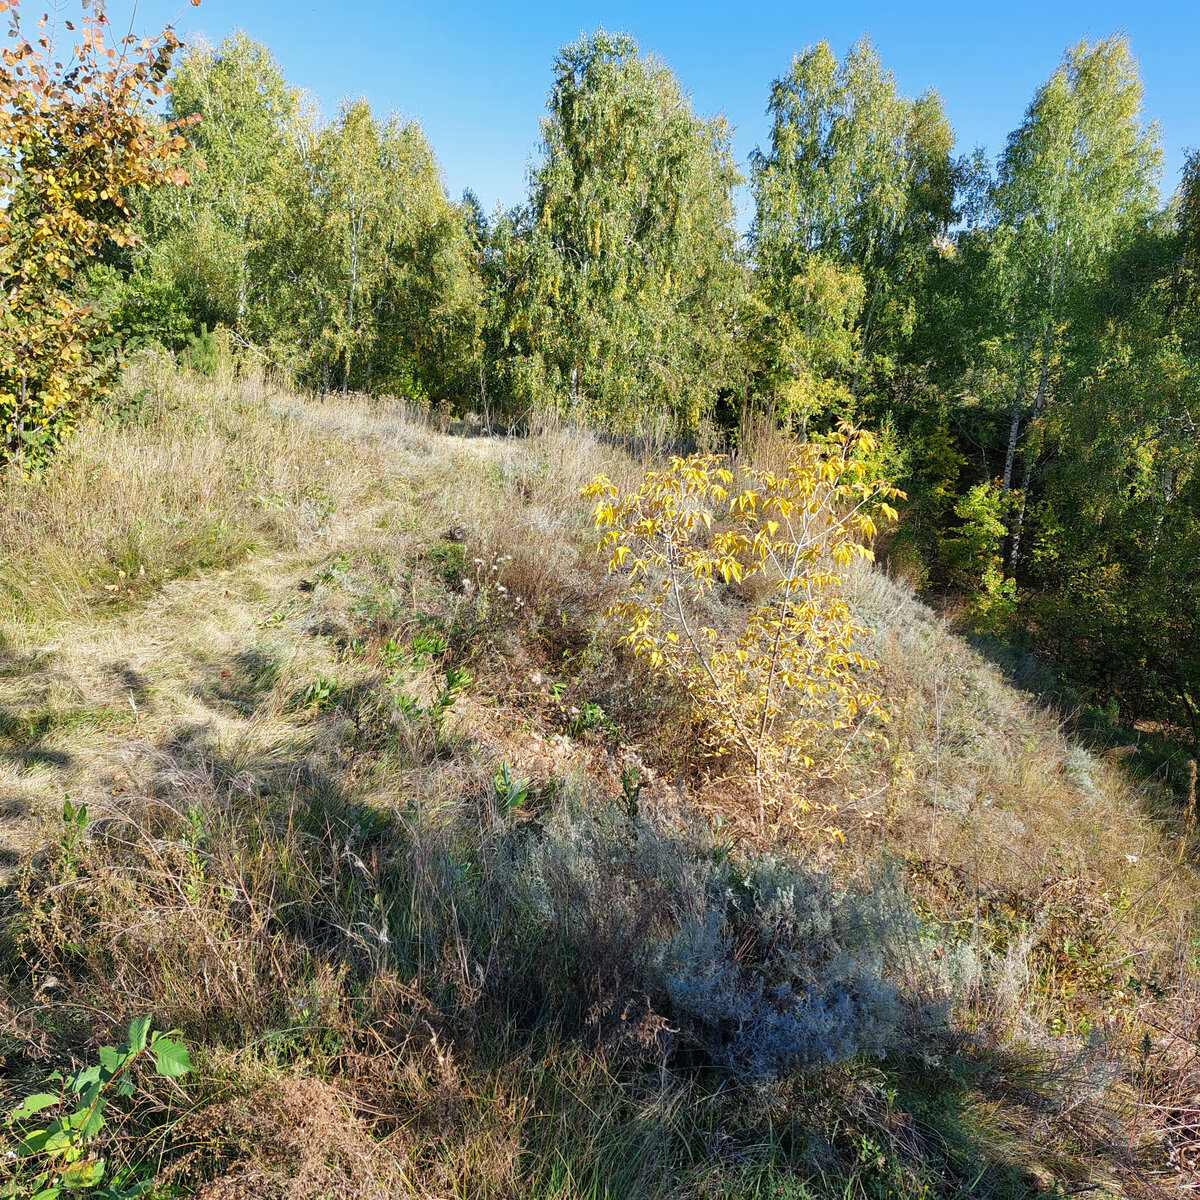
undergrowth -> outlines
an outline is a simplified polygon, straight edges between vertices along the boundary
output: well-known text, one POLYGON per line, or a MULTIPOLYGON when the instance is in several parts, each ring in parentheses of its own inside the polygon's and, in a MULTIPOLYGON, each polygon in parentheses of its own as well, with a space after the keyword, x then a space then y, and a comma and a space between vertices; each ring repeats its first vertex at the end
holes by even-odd
MULTIPOLYGON (((597 472, 634 487, 643 465, 580 432, 546 427, 522 439, 452 439, 388 403, 299 401, 226 371, 204 380, 145 367, 143 396, 118 423, 84 432, 43 478, 5 481, 0 778, 11 797, 0 832, 20 831, 3 905, 0 1047, 7 1112, 55 1071, 79 1071, 137 1017, 181 1031, 195 1069, 169 1084, 145 1078, 95 1144, 116 1178, 155 1179, 159 1193, 227 1197, 1000 1197, 1156 1194, 1194 1166, 1198 947, 1190 844, 1168 794, 1092 757, 894 582, 869 569, 846 579, 845 600, 870 637, 891 719, 888 744, 856 748, 848 786, 825 792, 846 844, 757 836, 755 804, 700 743, 687 696, 637 662, 602 615, 614 596, 577 491, 597 472), (139 539, 139 557, 119 566, 111 548, 139 539), (174 528, 209 529, 202 553, 174 528)), ((759 595, 733 582, 704 598, 707 625, 733 630, 759 595)))

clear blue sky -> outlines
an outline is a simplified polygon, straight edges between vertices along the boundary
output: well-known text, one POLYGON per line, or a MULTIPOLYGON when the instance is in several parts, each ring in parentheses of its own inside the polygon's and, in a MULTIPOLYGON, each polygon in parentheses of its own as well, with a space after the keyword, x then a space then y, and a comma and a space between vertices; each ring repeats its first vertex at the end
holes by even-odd
MULTIPOLYGON (((839 55, 866 31, 907 95, 933 87, 941 93, 962 150, 981 143, 994 155, 1070 42, 1123 29, 1130 37, 1144 77, 1147 114, 1161 123, 1165 156, 1164 192, 1175 190, 1185 148, 1200 146, 1200 2, 1193 0, 1092 1, 1022 0, 1003 5, 964 0, 904 4, 886 0, 721 4, 700 0, 684 3, 538 2, 501 4, 352 0, 317 5, 309 0, 204 0, 200 8, 184 7, 176 26, 184 34, 202 32, 214 42, 239 26, 272 48, 290 82, 307 89, 330 114, 345 97, 366 96, 378 111, 396 110, 421 121, 443 167, 451 195, 473 187, 486 209, 521 200, 527 166, 536 148, 555 49, 598 26, 629 32, 672 65, 702 114, 724 112, 734 126, 737 152, 743 160, 767 136, 765 108, 770 82, 806 44, 828 38, 839 55)), ((138 23, 142 31, 176 17, 179 1, 141 0, 138 23)), ((131 0, 109 0, 114 27, 129 11, 131 0)))

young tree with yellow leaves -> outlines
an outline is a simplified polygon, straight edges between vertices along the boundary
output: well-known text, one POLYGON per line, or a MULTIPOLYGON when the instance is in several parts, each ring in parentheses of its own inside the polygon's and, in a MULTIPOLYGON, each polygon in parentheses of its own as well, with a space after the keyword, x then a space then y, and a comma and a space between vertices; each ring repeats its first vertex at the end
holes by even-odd
POLYGON ((637 491, 621 497, 607 476, 597 476, 582 494, 594 501, 593 516, 610 556, 609 570, 621 573, 627 594, 609 609, 625 626, 623 641, 654 668, 677 679, 703 716, 711 752, 730 755, 748 770, 757 794, 759 832, 765 832, 771 806, 786 820, 818 807, 797 786, 794 768, 811 777, 829 777, 840 768, 851 740, 874 719, 887 720, 880 698, 863 677, 878 665, 854 647, 865 630, 858 626, 838 590, 842 571, 856 558, 873 558, 869 544, 882 520, 896 519, 890 501, 904 497, 873 470, 874 437, 844 424, 835 434, 790 444, 783 472, 734 467, 724 458, 707 454, 671 458, 668 468, 649 472, 637 491), (743 584, 757 575, 770 584, 770 597, 749 610, 744 628, 736 637, 705 624, 696 604, 719 581, 743 584))

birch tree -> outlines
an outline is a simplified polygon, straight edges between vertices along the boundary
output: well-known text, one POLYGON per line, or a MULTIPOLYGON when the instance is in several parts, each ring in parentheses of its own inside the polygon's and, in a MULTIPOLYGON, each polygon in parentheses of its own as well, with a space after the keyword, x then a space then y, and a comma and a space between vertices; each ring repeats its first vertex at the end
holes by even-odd
POLYGON ((769 146, 752 154, 752 178, 756 209, 752 234, 759 285, 767 307, 781 327, 779 344, 810 336, 828 338, 849 324, 860 343, 854 355, 842 354, 837 371, 853 391, 859 391, 865 370, 890 371, 915 322, 917 287, 954 214, 953 136, 937 94, 929 91, 914 101, 904 98, 865 36, 839 61, 826 41, 808 48, 794 58, 788 71, 772 84, 768 111, 772 121, 769 146), (837 313, 821 312, 821 290, 795 282, 833 267, 845 273, 842 289, 850 294, 861 290, 861 301, 837 313))
POLYGON ((1055 361, 1068 343, 1073 308, 1085 302, 1111 254, 1145 223, 1156 204, 1161 155, 1156 127, 1143 124, 1141 79, 1126 37, 1114 35, 1093 44, 1085 40, 1072 47, 1034 99, 1000 159, 993 203, 995 216, 991 273, 1003 338, 1013 362, 1011 416, 1002 477, 1003 491, 1011 489, 1022 430, 1026 430, 1023 469, 1009 552, 1010 568, 1019 561, 1026 504, 1038 453, 1037 422, 1053 398, 1055 361))
POLYGON ((743 284, 732 191, 740 179, 733 160, 729 128, 722 118, 699 119, 677 79, 659 59, 640 55, 632 38, 598 31, 559 52, 547 118, 543 122, 543 155, 532 176, 528 255, 521 267, 533 366, 542 401, 571 414, 630 429, 665 421, 677 429, 692 430, 733 375, 735 321, 743 284))
POLYGON ((288 181, 299 169, 298 150, 303 124, 311 119, 301 93, 287 83, 279 66, 266 47, 239 31, 214 47, 201 41, 188 48, 171 78, 170 113, 175 120, 193 122, 184 161, 192 186, 148 197, 142 207, 141 227, 146 246, 144 269, 149 287, 160 279, 175 293, 195 327, 225 325, 247 340, 268 340, 272 270, 288 181))

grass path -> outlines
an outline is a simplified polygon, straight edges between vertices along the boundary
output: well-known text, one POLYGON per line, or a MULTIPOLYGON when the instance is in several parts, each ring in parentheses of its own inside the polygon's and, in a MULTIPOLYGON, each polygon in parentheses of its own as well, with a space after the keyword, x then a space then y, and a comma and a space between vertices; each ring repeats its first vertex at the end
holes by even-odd
POLYGON ((411 530, 417 522, 418 492, 464 458, 488 457, 495 443, 420 432, 393 417, 332 405, 290 406, 288 416, 357 454, 367 447, 386 469, 369 494, 355 498, 335 519, 296 550, 251 555, 241 563, 169 581, 158 594, 116 612, 98 602, 88 614, 66 618, 41 628, 25 626, 0 657, 0 882, 11 877, 25 857, 52 836, 65 799, 87 804, 93 818, 115 810, 124 791, 171 742, 199 736, 231 746, 305 740, 303 714, 285 712, 280 683, 333 669, 338 649, 323 632, 313 594, 320 590, 319 570, 340 554, 370 547, 395 555, 403 540, 387 530, 411 530))

